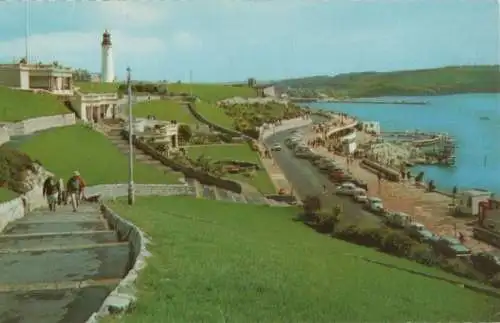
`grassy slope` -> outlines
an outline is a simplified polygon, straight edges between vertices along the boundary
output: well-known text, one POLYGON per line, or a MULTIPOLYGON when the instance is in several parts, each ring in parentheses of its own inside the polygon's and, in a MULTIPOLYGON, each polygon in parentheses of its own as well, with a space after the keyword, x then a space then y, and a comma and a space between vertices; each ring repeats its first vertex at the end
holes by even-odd
POLYGON ((20 195, 6 188, 1 187, 0 190, 0 203, 6 202, 16 198, 20 195))
POLYGON ((478 92, 500 92, 500 70, 498 65, 494 66, 478 66, 448 67, 432 69, 386 72, 349 73, 337 75, 333 77, 321 76, 279 81, 280 85, 298 88, 332 89, 336 91, 345 91, 352 96, 389 95, 415 95, 478 92))
POLYGON ((151 236, 154 243, 147 248, 154 254, 139 279, 139 301, 135 310, 124 318, 117 319, 116 322, 150 323, 157 322, 350 322, 455 321, 481 321, 492 320, 500 305, 500 301, 439 280, 439 277, 458 279, 436 270, 317 234, 303 225, 292 220, 298 210, 291 208, 276 208, 226 203, 182 197, 152 198, 140 198, 132 209, 123 200, 109 205, 119 214, 131 220, 151 236), (367 262, 358 257, 363 257, 393 266, 394 268, 367 262), (431 275, 436 278, 424 277, 409 270, 431 275))
POLYGON ((212 159, 212 161, 223 160, 232 160, 253 162, 262 166, 261 170, 257 171, 256 175, 251 178, 244 176, 241 174, 226 174, 225 177, 236 180, 246 182, 258 189, 265 194, 273 194, 277 192, 268 174, 262 165, 257 152, 251 150, 247 144, 240 144, 238 145, 224 145, 202 146, 199 147, 193 146, 187 148, 187 152, 190 157, 196 158, 202 154, 212 159))
POLYGON ((179 102, 175 101, 165 100, 153 100, 150 102, 142 102, 137 104, 132 107, 134 116, 139 117, 146 117, 149 115, 153 115, 159 120, 166 120, 168 121, 175 120, 180 123, 193 124, 199 123, 192 115, 188 109, 182 106, 179 102))
POLYGON ((176 93, 190 93, 192 88, 193 95, 198 96, 201 100, 205 102, 214 103, 220 100, 233 97, 255 97, 257 94, 255 90, 251 88, 247 87, 238 87, 226 85, 214 84, 192 84, 192 86, 189 84, 180 84, 172 83, 168 85, 168 91, 176 93))
POLYGON ((31 118, 61 114, 70 112, 55 96, 47 94, 35 94, 31 92, 16 90, 14 90, 0 86, 0 121, 4 121, 13 122, 31 118))
MULTIPOLYGON (((71 175, 72 171, 79 170, 89 185, 119 183, 126 183, 128 179, 128 161, 127 156, 120 152, 109 140, 99 133, 80 125, 53 129, 42 132, 22 143, 19 148, 35 160, 39 160, 45 168, 65 178, 71 175)), ((135 183, 176 183, 174 175, 167 175, 150 165, 135 163, 135 183)))
POLYGON ((229 129, 234 128, 233 119, 226 115, 222 109, 217 107, 213 104, 204 102, 199 102, 195 104, 195 106, 197 111, 204 117, 209 121, 229 129))
POLYGON ((115 83, 83 82, 76 82, 74 87, 79 87, 81 92, 84 93, 114 93, 118 92, 118 88, 120 84, 121 83, 115 83))

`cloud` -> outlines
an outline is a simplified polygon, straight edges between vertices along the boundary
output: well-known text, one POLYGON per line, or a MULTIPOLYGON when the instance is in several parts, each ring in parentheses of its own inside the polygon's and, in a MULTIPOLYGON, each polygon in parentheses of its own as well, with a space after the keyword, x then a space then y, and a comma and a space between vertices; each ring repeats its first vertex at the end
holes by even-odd
MULTIPOLYGON (((57 60, 64 64, 79 66, 90 64, 89 62, 100 62, 100 52, 101 32, 54 32, 45 34, 37 34, 30 36, 29 41, 31 59, 37 61, 50 61, 57 60)), ((120 31, 111 31, 112 37, 114 56, 125 60, 144 55, 163 53, 166 51, 165 43, 161 39, 146 36, 142 37, 131 36, 120 31)), ((0 51, 4 59, 24 56, 25 50, 25 38, 17 38, 7 41, 0 42, 0 51)))
POLYGON ((105 28, 132 27, 145 27, 165 21, 168 17, 167 2, 156 3, 153 5, 150 3, 127 1, 105 1, 103 2, 92 2, 91 7, 93 12, 98 14, 98 19, 100 23, 106 25, 105 28))

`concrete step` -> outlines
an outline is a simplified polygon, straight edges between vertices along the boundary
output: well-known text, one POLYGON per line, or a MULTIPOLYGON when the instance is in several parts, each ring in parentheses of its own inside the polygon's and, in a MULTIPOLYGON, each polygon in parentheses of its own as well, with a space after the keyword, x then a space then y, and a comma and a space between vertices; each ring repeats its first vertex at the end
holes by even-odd
POLYGON ((247 203, 247 201, 245 197, 243 195, 239 194, 229 191, 228 192, 229 196, 230 195, 234 202, 239 203, 247 203))
POLYGON ((28 215, 16 221, 15 223, 35 223, 42 222, 46 223, 59 222, 84 222, 101 221, 103 217, 96 213, 81 213, 68 211, 64 212, 54 212, 46 211, 46 212, 34 215, 28 215))
POLYGON ((0 292, 0 322, 4 323, 27 322, 47 322, 54 323, 85 322, 101 305, 110 292, 114 289, 117 283, 113 285, 94 286, 78 289, 43 290, 33 291, 0 292))
POLYGON ((64 281, 78 281, 123 278, 129 268, 129 256, 130 250, 127 243, 118 245, 97 245, 91 248, 85 248, 73 250, 64 250, 34 251, 10 253, 1 254, 0 261, 0 268, 2 268, 2 275, 0 275, 0 286, 7 285, 45 283, 64 281))
POLYGON ((99 244, 118 242, 117 234, 113 231, 92 231, 88 232, 78 232, 39 234, 15 235, 0 235, 0 250, 47 248, 84 245, 99 244))
POLYGON ((3 234, 28 234, 43 233, 66 232, 96 231, 103 231, 107 230, 107 225, 101 220, 97 220, 93 221, 75 221, 53 222, 24 222, 26 223, 18 222, 14 222, 10 224, 4 229, 3 234))

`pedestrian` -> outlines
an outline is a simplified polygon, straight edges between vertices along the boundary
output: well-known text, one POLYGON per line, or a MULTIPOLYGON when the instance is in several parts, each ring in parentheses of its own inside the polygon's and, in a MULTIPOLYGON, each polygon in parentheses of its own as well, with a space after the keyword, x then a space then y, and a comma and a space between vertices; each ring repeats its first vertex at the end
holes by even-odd
POLYGON ((73 208, 73 212, 77 212, 76 211, 79 206, 80 201, 83 195, 85 186, 85 182, 84 181, 80 175, 79 171, 74 171, 72 177, 68 180, 67 185, 67 193, 69 196, 73 208))
POLYGON ((43 185, 43 192, 42 190, 43 197, 47 199, 48 207, 49 205, 49 210, 55 212, 56 210, 57 201, 59 194, 59 187, 58 182, 55 178, 54 176, 49 176, 45 181, 43 185))
POLYGON ((65 205, 67 204, 66 193, 66 187, 65 187, 63 178, 59 178, 58 185, 59 190, 58 199, 58 205, 60 205, 64 203, 65 205))

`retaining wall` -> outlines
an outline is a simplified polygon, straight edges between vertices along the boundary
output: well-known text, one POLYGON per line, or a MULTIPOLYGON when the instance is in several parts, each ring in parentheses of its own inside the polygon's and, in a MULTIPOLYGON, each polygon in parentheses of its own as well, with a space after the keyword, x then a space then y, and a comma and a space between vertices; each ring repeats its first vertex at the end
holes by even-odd
POLYGON ((30 211, 41 206, 45 204, 44 199, 42 195, 42 189, 41 185, 36 186, 30 191, 10 201, 5 202, 0 204, 0 232, 11 222, 21 218, 30 211))
POLYGON ((10 139, 9 131, 8 130, 7 126, 3 126, 1 127, 0 128, 0 145, 1 145, 9 141, 10 139))
MULTIPOLYGON (((195 191, 193 187, 183 184, 134 184, 134 189, 135 195, 142 196, 163 196, 186 195, 195 195, 195 191)), ((124 183, 125 184, 107 184, 92 186, 85 189, 86 196, 90 196, 99 194, 102 199, 106 199, 127 196, 128 194, 128 184, 124 183)))
MULTIPOLYGON (((52 128, 65 126, 72 125, 76 123, 76 118, 74 112, 69 114, 64 114, 52 116, 47 116, 36 118, 29 119, 14 123, 5 125, 10 140, 10 136, 19 136, 31 134, 35 132, 52 128)), ((0 133, 0 137, 5 139, 5 135, 0 133)))

